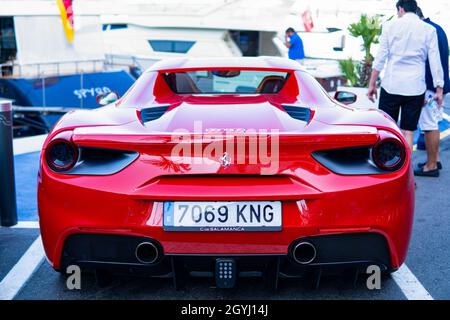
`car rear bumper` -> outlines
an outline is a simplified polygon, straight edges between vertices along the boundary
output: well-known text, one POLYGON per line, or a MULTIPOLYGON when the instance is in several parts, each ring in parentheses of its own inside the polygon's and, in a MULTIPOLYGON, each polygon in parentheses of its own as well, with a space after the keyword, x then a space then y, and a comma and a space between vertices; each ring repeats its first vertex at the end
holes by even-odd
POLYGON ((61 269, 65 270, 70 265, 78 265, 86 269, 107 270, 111 272, 158 277, 169 276, 173 277, 175 284, 183 283, 189 275, 214 277, 216 272, 215 266, 217 261, 225 259, 236 264, 236 277, 257 276, 264 276, 271 284, 276 286, 279 276, 290 277, 302 276, 313 271, 320 274, 338 270, 346 271, 350 270, 355 273, 365 272, 367 266, 372 265, 380 266, 380 270, 392 271, 389 248, 388 243, 383 235, 375 233, 350 233, 299 238, 293 241, 289 247, 288 253, 284 255, 275 254, 257 255, 210 255, 166 254, 159 242, 154 239, 145 237, 103 234, 74 234, 67 238, 64 245, 61 264, 61 269), (315 255, 310 263, 302 263, 297 260, 295 254, 295 249, 299 243, 307 243, 315 247, 315 255), (157 257, 150 263, 144 263, 137 256, 137 247, 143 243, 153 243, 158 253, 157 257))

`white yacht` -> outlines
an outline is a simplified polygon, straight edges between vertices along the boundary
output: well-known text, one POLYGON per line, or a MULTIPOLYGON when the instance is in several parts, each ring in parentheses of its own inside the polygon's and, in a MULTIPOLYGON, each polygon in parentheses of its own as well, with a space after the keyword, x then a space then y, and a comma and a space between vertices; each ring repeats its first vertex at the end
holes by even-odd
POLYGON ((284 32, 289 27, 294 27, 300 34, 304 42, 305 52, 308 58, 305 62, 307 68, 322 84, 329 91, 334 91, 343 79, 337 61, 352 56, 357 59, 362 57, 360 50, 361 40, 350 37, 345 30, 332 24, 327 24, 313 13, 315 26, 312 32, 305 32, 302 17, 302 13, 309 9, 309 6, 292 0, 259 0, 257 5, 252 0, 194 0, 188 1, 172 0, 160 1, 156 0, 142 1, 99 1, 100 6, 106 9, 102 12, 103 36, 108 61, 112 64, 135 65, 144 70, 156 61, 163 58, 184 56, 195 57, 265 56, 287 56, 287 49, 284 44, 284 32))
POLYGON ((364 57, 360 49, 362 41, 349 36, 346 29, 349 23, 357 20, 364 9, 360 6, 353 11, 340 10, 341 4, 348 5, 349 1, 339 1, 340 5, 333 10, 328 6, 323 6, 323 1, 259 0, 257 6, 253 0, 192 0, 188 1, 172 0, 160 1, 156 0, 142 1, 110 1, 106 2, 99 0, 106 9, 102 13, 103 31, 106 54, 116 56, 135 56, 146 65, 145 58, 152 60, 169 57, 190 56, 198 57, 225 56, 287 56, 287 50, 284 45, 284 32, 287 27, 294 27, 300 34, 304 42, 306 55, 311 58, 336 60, 351 57, 358 59, 364 57), (302 14, 308 9, 310 13, 315 27, 309 32, 305 32, 302 14))
POLYGON ((92 108, 99 107, 95 99, 98 94, 113 91, 123 94, 134 82, 134 78, 127 72, 119 68, 113 68, 106 64, 100 13, 100 9, 96 4, 76 0, 75 31, 76 35, 72 43, 68 43, 62 24, 56 1, 28 0, 17 1, 3 0, 0 6, 0 97, 14 100, 14 132, 16 136, 45 133, 63 113, 72 108, 92 108))

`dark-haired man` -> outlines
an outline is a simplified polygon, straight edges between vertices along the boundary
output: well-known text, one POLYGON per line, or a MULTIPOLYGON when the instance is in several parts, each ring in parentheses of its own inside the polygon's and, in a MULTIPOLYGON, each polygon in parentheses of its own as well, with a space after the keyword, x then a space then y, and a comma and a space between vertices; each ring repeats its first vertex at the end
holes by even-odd
POLYGON ((297 34, 293 28, 288 28, 285 33, 285 44, 289 51, 288 55, 289 59, 296 60, 303 64, 303 61, 305 57, 304 51, 303 42, 299 35, 297 34))
POLYGON ((444 75, 440 59, 436 29, 430 25, 423 22, 417 15, 417 2, 413 0, 399 0, 396 5, 399 18, 384 25, 380 39, 380 49, 373 65, 373 70, 367 95, 373 102, 377 95, 376 82, 381 71, 385 68, 385 72, 381 85, 379 108, 387 113, 397 122, 401 111, 400 127, 412 151, 413 148, 413 135, 417 127, 422 108, 424 104, 425 94, 427 88, 425 80, 425 67, 427 59, 429 60, 435 94, 433 98, 437 101, 438 105, 442 107, 443 97, 444 75))
MULTIPOLYGON (((427 154, 427 162, 419 163, 418 167, 414 172, 416 176, 439 177, 439 170, 442 169, 442 165, 439 160, 439 151, 440 135, 438 122, 442 117, 443 109, 433 111, 432 104, 427 104, 423 109, 419 121, 419 125, 423 132, 424 130, 427 154)), ((437 33, 439 49, 442 67, 444 71, 444 94, 450 93, 449 66, 449 44, 447 36, 443 28, 429 19, 424 17, 422 10, 418 7, 417 14, 422 20, 435 28, 437 33)), ((427 89, 426 98, 435 94, 435 90, 433 85, 433 81, 429 61, 427 61, 426 68, 426 77, 427 89)))

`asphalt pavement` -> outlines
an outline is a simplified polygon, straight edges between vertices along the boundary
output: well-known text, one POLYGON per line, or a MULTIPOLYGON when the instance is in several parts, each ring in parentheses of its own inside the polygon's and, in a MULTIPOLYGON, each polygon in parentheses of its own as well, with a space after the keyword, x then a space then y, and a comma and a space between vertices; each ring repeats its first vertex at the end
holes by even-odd
MULTIPOLYGON (((101 288, 97 285, 93 276, 88 274, 82 275, 81 290, 69 290, 66 285, 66 278, 54 271, 44 259, 39 260, 35 270, 29 278, 25 279, 14 295, 13 299, 195 299, 367 299, 382 300, 389 299, 402 300, 410 298, 417 294, 419 298, 426 294, 435 299, 450 299, 450 255, 448 250, 450 242, 450 136, 441 143, 441 160, 444 167, 439 178, 417 178, 416 205, 413 234, 406 263, 406 272, 400 272, 384 280, 380 290, 369 290, 366 285, 366 278, 361 276, 354 288, 337 276, 324 277, 318 290, 313 290, 300 279, 281 279, 278 291, 274 293, 266 289, 261 278, 240 279, 236 288, 229 290, 215 288, 212 279, 202 278, 191 278, 186 288, 179 291, 174 290, 171 279, 115 277, 110 285, 101 288)), ((33 242, 39 235, 39 230, 35 228, 0 228, 0 288, 7 285, 8 275, 20 269, 25 254, 33 242)), ((425 151, 416 151, 413 157, 415 163, 425 159, 425 151)))

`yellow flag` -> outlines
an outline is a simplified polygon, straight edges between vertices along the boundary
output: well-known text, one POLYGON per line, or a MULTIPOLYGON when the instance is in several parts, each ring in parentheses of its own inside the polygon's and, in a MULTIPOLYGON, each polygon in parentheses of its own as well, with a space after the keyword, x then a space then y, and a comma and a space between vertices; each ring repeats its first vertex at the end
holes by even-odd
POLYGON ((71 44, 74 38, 74 32, 73 13, 72 0, 57 0, 57 2, 61 17, 63 25, 64 30, 68 41, 71 44))

